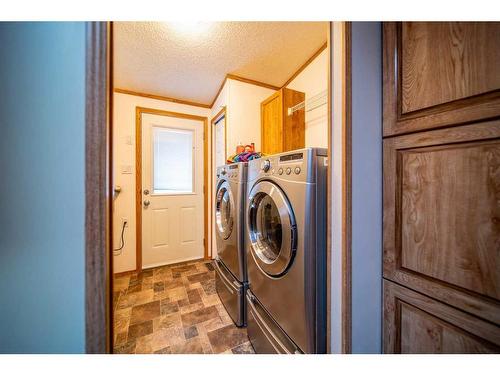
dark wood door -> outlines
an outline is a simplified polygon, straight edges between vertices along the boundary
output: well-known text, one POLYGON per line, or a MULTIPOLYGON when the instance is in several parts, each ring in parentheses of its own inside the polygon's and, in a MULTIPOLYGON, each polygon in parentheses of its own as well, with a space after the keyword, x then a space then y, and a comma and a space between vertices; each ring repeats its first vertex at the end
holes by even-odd
POLYGON ((389 281, 384 282, 384 351, 389 352, 498 352, 500 343, 500 202, 500 63, 500 23, 389 23, 384 26, 384 278, 389 281), (488 335, 470 336, 472 326, 490 327, 488 335), (438 317, 428 306, 445 305, 446 316, 438 317), (430 341, 431 326, 438 330, 441 344, 430 341))

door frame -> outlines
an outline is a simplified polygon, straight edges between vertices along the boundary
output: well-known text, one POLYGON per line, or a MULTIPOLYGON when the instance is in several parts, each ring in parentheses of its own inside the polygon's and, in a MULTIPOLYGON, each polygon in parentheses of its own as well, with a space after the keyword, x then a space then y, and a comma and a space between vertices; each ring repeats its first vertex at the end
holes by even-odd
MULTIPOLYGON (((215 169, 213 165, 213 159, 211 156, 210 161, 210 214, 211 212, 210 219, 210 251, 207 258, 213 259, 213 247, 212 249, 213 240, 212 236, 213 236, 215 229, 215 223, 213 218, 215 213, 214 208, 216 189, 216 184, 212 178, 214 175, 215 169)), ((217 122, 223 117, 225 118, 224 133, 224 155, 227 160, 227 107, 223 106, 219 112, 211 119, 210 134, 210 143, 211 155, 214 155, 215 148, 214 147, 214 128, 217 122)))
POLYGON ((86 80, 85 87, 86 91, 85 132, 85 352, 100 354, 111 352, 113 335, 112 314, 113 269, 111 259, 112 239, 110 234, 112 226, 112 138, 111 117, 113 80, 112 79, 112 24, 108 22, 86 22, 86 66, 85 70, 86 80))
MULTIPOLYGON (((111 201, 113 185, 112 171, 110 167, 112 160, 112 128, 108 125, 112 122, 113 106, 113 51, 113 22, 88 22, 87 26, 86 43, 87 56, 86 67, 86 163, 86 229, 85 252, 86 264, 86 299, 85 303, 86 319, 86 353, 111 353, 113 336, 112 286, 113 272, 111 259, 112 245, 111 229, 112 225, 112 210, 111 201)), ((329 60, 328 95, 329 108, 328 113, 328 172, 327 195, 327 317, 327 351, 332 354, 332 303, 333 223, 334 214, 332 207, 334 190, 342 187, 344 202, 342 210, 349 224, 343 230, 345 234, 342 255, 342 283, 341 288, 344 305, 340 320, 344 333, 342 339, 343 352, 350 352, 350 293, 351 289, 350 276, 350 216, 350 181, 342 181, 334 187, 333 180, 333 128, 340 125, 344 130, 342 143, 347 147, 350 143, 350 106, 338 107, 333 103, 334 95, 333 80, 341 78, 342 84, 341 94, 350 104, 350 56, 344 55, 344 68, 340 76, 334 74, 332 43, 342 40, 344 52, 350 52, 350 30, 349 23, 344 23, 344 35, 338 37, 334 31, 334 22, 330 22, 328 33, 329 60), (342 112, 343 121, 339 124, 333 117, 333 108, 342 112)), ((204 120, 205 228, 205 257, 207 257, 208 220, 207 191, 208 150, 207 143, 207 117, 200 117, 204 120)), ((342 163, 348 177, 350 169, 350 150, 342 152, 342 163)), ((140 259, 142 264, 142 251, 140 259)))
POLYGON ((207 117, 156 109, 136 106, 136 146, 135 157, 136 171, 135 175, 136 185, 136 197, 135 201, 136 219, 136 272, 142 272, 142 114, 149 114, 200 121, 203 123, 203 154, 204 158, 203 177, 204 222, 204 236, 203 240, 204 254, 204 259, 208 259, 208 248, 207 244, 208 232, 208 196, 207 191, 208 167, 208 141, 207 137, 208 119, 207 117))

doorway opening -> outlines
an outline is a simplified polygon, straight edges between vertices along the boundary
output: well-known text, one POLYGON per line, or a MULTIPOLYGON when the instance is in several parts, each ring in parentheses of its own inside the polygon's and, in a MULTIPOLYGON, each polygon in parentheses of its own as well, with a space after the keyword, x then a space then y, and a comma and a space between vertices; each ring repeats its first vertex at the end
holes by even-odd
POLYGON ((217 22, 206 26, 203 34, 187 35, 168 23, 113 22, 112 158, 113 216, 112 240, 113 246, 112 346, 115 353, 254 353, 253 348, 245 327, 239 328, 228 313, 217 292, 213 260, 218 257, 215 216, 217 167, 236 162, 245 151, 255 157, 308 148, 329 149, 329 91, 328 84, 330 57, 328 42, 329 26, 328 22, 217 22), (294 44, 283 45, 282 38, 293 36, 294 44), (141 31, 146 31, 148 43, 141 43, 141 31), (253 37, 257 30, 262 37, 257 41, 253 37), (256 45, 250 49, 241 47, 248 43, 256 45), (272 142, 276 137, 283 137, 280 141, 272 142))

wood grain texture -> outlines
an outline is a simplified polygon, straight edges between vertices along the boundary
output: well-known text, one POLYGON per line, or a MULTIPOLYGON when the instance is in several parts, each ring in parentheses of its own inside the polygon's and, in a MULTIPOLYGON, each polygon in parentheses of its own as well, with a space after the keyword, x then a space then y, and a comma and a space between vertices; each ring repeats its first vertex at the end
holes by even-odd
POLYGON ((404 22, 401 27, 401 95, 402 113, 410 112, 500 89, 500 23, 490 22, 404 22))
POLYGON ((272 95, 261 103, 261 144, 262 152, 266 154, 273 154, 303 148, 305 147, 305 110, 303 109, 297 111, 289 117, 287 109, 305 100, 305 94, 294 90, 283 88, 272 95))
POLYGON ((391 22, 383 24, 383 89, 384 99, 383 110, 384 136, 388 136, 457 125, 493 118, 500 116, 500 68, 497 62, 500 49, 500 23, 461 23, 457 22, 439 23, 397 23, 391 22))
POLYGON ((327 230, 326 251, 326 283, 327 299, 326 312, 327 316, 326 329, 326 339, 327 343, 326 348, 326 353, 331 354, 332 352, 331 342, 332 338, 332 323, 331 319, 332 309, 331 304, 332 284, 332 197, 332 139, 332 69, 333 69, 330 45, 331 47, 332 22, 329 22, 328 27, 327 39, 328 55, 328 59, 327 102, 328 107, 327 112, 328 125, 327 129, 328 143, 327 158, 328 162, 327 171, 327 192, 326 196, 327 206, 327 211, 326 226, 327 230))
POLYGON ((384 353, 500 353, 500 327, 482 320, 404 287, 398 285, 389 281, 384 281, 383 285, 384 291, 384 353))
POLYGON ((352 353, 352 72, 352 26, 351 22, 345 22, 344 27, 343 51, 344 51, 343 69, 344 74, 343 87, 344 102, 342 135, 343 139, 343 152, 342 157, 343 161, 342 184, 343 228, 342 261, 342 296, 343 302, 342 306, 343 336, 342 348, 344 353, 352 353))
POLYGON ((282 99, 281 91, 278 91, 267 99, 261 103, 261 151, 265 154, 275 154, 281 152, 283 149, 283 129, 282 124, 283 120, 282 99))
POLYGON ((473 142, 460 144, 411 149, 398 151, 401 188, 401 267, 465 289, 500 300, 500 186, 500 140, 484 142, 473 142))
POLYGON ((305 147, 305 110, 299 110, 288 116, 288 108, 305 101, 305 93, 288 89, 282 89, 282 100, 283 112, 282 116, 283 120, 283 151, 288 151, 305 147))
POLYGON ((500 185, 498 157, 500 132, 500 120, 424 132, 384 139, 384 156, 383 219, 384 277, 487 320, 500 324, 499 277, 499 226, 498 222, 500 185))
POLYGON ((136 271, 139 272, 142 270, 142 114, 149 114, 187 119, 201 121, 203 125, 203 138, 204 160, 203 170, 204 180, 203 186, 204 204, 204 259, 208 258, 208 246, 207 242, 208 234, 208 195, 206 192, 206 187, 208 183, 208 134, 208 118, 206 117, 182 113, 143 107, 136 107, 136 152, 135 156, 136 172, 135 179, 136 177, 136 271))
POLYGON ((109 254, 110 245, 109 226, 109 214, 111 210, 111 204, 109 182, 109 163, 108 114, 108 26, 106 22, 88 22, 86 26, 86 78, 85 177, 85 193, 86 197, 85 208, 85 284, 86 353, 106 353, 110 351, 109 310, 110 293, 109 254))

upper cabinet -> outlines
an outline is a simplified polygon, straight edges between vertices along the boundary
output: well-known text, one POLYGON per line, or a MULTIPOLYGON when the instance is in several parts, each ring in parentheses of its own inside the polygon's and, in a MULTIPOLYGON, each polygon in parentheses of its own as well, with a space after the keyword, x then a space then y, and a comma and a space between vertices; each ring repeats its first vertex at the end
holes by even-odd
POLYGON ((304 109, 300 109, 290 114, 288 109, 305 101, 305 93, 293 90, 282 88, 261 103, 261 146, 263 154, 273 154, 305 147, 305 113, 304 109))
POLYGON ((387 99, 384 108, 384 136, 414 132, 496 117, 500 115, 500 23, 488 22, 406 22, 384 24, 384 95, 387 99))

